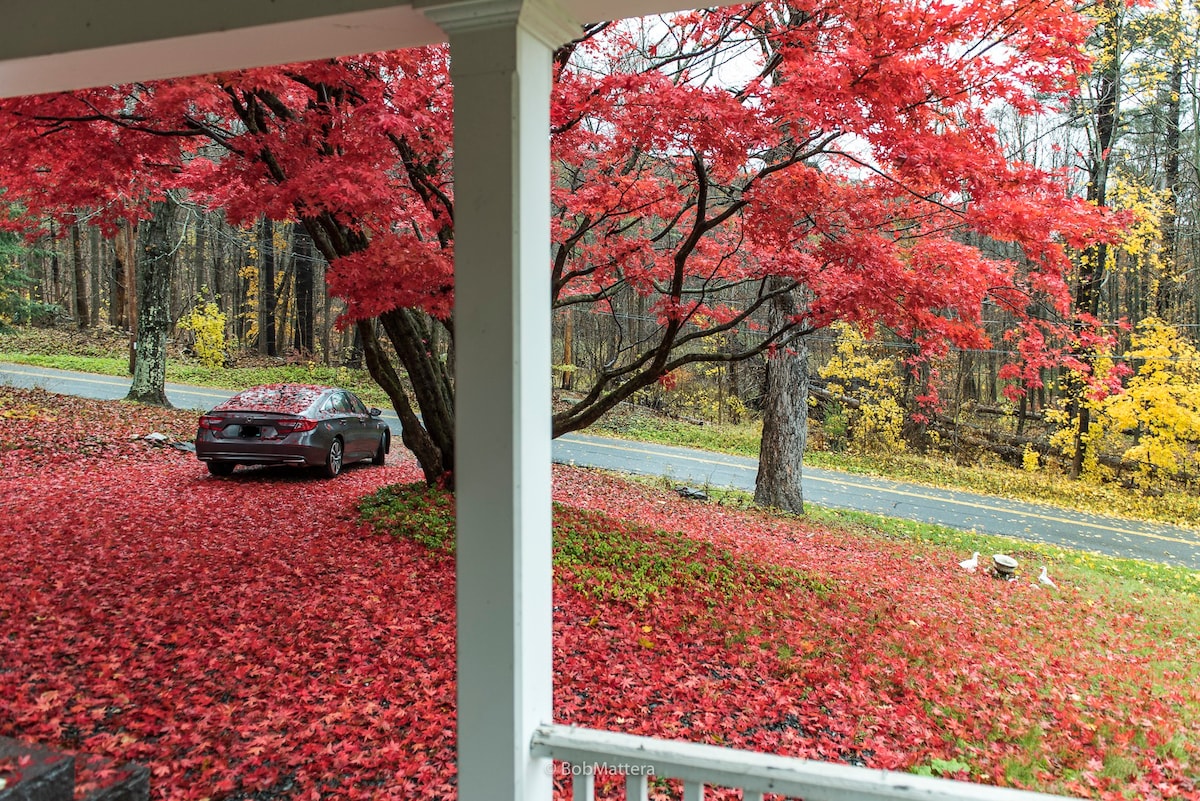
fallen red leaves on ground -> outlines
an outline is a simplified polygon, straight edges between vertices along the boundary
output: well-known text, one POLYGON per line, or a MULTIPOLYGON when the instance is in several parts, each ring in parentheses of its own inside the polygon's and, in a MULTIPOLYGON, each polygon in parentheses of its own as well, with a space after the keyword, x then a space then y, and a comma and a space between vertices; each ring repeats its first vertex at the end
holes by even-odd
MULTIPOLYGON (((4 579, 0 619, 0 734, 149 765, 156 799, 454 798, 454 560, 414 542, 375 533, 357 517, 358 500, 383 485, 418 480, 416 466, 393 456, 386 468, 354 467, 332 482, 289 469, 238 472, 232 479, 213 479, 191 455, 130 438, 154 430, 190 438, 193 416, 0 388, 0 563, 4 579)), ((555 601, 556 715, 563 722, 895 769, 932 765, 960 778, 1003 784, 1030 783, 1088 797, 1196 798, 1200 696, 1190 676, 1163 673, 1159 665, 1200 655, 1194 633, 1069 585, 1057 594, 958 570, 958 556, 923 545, 825 531, 805 523, 681 500, 667 492, 565 467, 555 472, 560 526, 610 527, 648 553, 682 546, 654 530, 683 531, 714 569, 653 587, 642 599, 618 598, 584 561, 559 567, 555 601)))

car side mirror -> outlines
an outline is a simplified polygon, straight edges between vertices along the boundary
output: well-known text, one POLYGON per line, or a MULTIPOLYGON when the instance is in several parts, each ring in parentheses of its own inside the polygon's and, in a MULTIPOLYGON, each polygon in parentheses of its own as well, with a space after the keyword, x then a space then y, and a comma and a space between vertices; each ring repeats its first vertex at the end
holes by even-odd
POLYGON ((377 417, 382 415, 382 411, 378 408, 372 406, 369 410, 369 415, 373 417, 377 417))

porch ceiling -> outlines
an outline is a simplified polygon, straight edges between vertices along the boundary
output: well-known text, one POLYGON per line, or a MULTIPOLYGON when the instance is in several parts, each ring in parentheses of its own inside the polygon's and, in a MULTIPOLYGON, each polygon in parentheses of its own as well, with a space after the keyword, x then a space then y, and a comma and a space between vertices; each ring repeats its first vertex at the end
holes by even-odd
MULTIPOLYGON (((3 3, 7 35, 0 40, 0 96, 14 96, 244 68, 421 45, 447 40, 442 30, 408 2, 389 0, 208 0, 202 5, 154 0, 15 0, 3 3)), ((688 0, 561 0, 561 7, 574 19, 585 21, 625 18, 694 7, 688 0)), ((514 0, 456 0, 427 2, 423 5, 461 5, 481 12, 520 4, 514 0)))

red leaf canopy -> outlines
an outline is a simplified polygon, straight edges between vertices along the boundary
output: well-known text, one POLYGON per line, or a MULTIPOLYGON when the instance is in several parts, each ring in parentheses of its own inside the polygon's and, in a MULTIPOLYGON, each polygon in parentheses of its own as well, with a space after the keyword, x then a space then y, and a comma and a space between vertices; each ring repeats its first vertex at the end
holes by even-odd
MULTIPOLYGON (((769 3, 595 27, 560 55, 553 101, 553 296, 556 304, 597 303, 628 289, 643 295, 664 329, 600 380, 617 396, 647 384, 704 350, 691 345, 708 334, 760 328, 771 276, 804 295, 803 314, 778 330, 760 330, 754 348, 768 348, 841 319, 886 325, 927 350, 987 343, 980 326, 985 301, 1022 318, 1033 305, 1058 310, 1064 325, 1037 324, 1052 339, 1066 333, 1068 249, 1105 234, 1107 219, 1067 194, 1067 179, 1008 159, 987 114, 1000 103, 1034 113, 1042 97, 1068 96, 1086 62, 1079 49, 1088 27, 1066 0, 972 0, 963 3, 809 1, 769 3)), ((452 100, 444 46, 59 95, 0 103, 0 183, 28 217, 95 206, 103 219, 139 213, 147 198, 175 186, 241 221, 264 215, 310 221, 323 251, 334 259, 329 286, 348 301, 352 319, 400 308, 419 308, 446 319, 453 303, 452 100)))

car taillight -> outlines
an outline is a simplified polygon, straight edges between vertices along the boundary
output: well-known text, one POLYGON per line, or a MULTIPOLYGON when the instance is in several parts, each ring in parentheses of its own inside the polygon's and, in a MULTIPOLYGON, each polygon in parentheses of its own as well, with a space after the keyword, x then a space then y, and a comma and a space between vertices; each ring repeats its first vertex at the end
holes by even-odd
POLYGON ((298 419, 280 420, 273 423, 275 430, 282 434, 287 434, 314 430, 318 424, 315 420, 305 419, 298 419))
POLYGON ((200 418, 199 423, 199 428, 204 430, 219 431, 223 429, 224 425, 224 419, 220 417, 205 415, 200 418))

